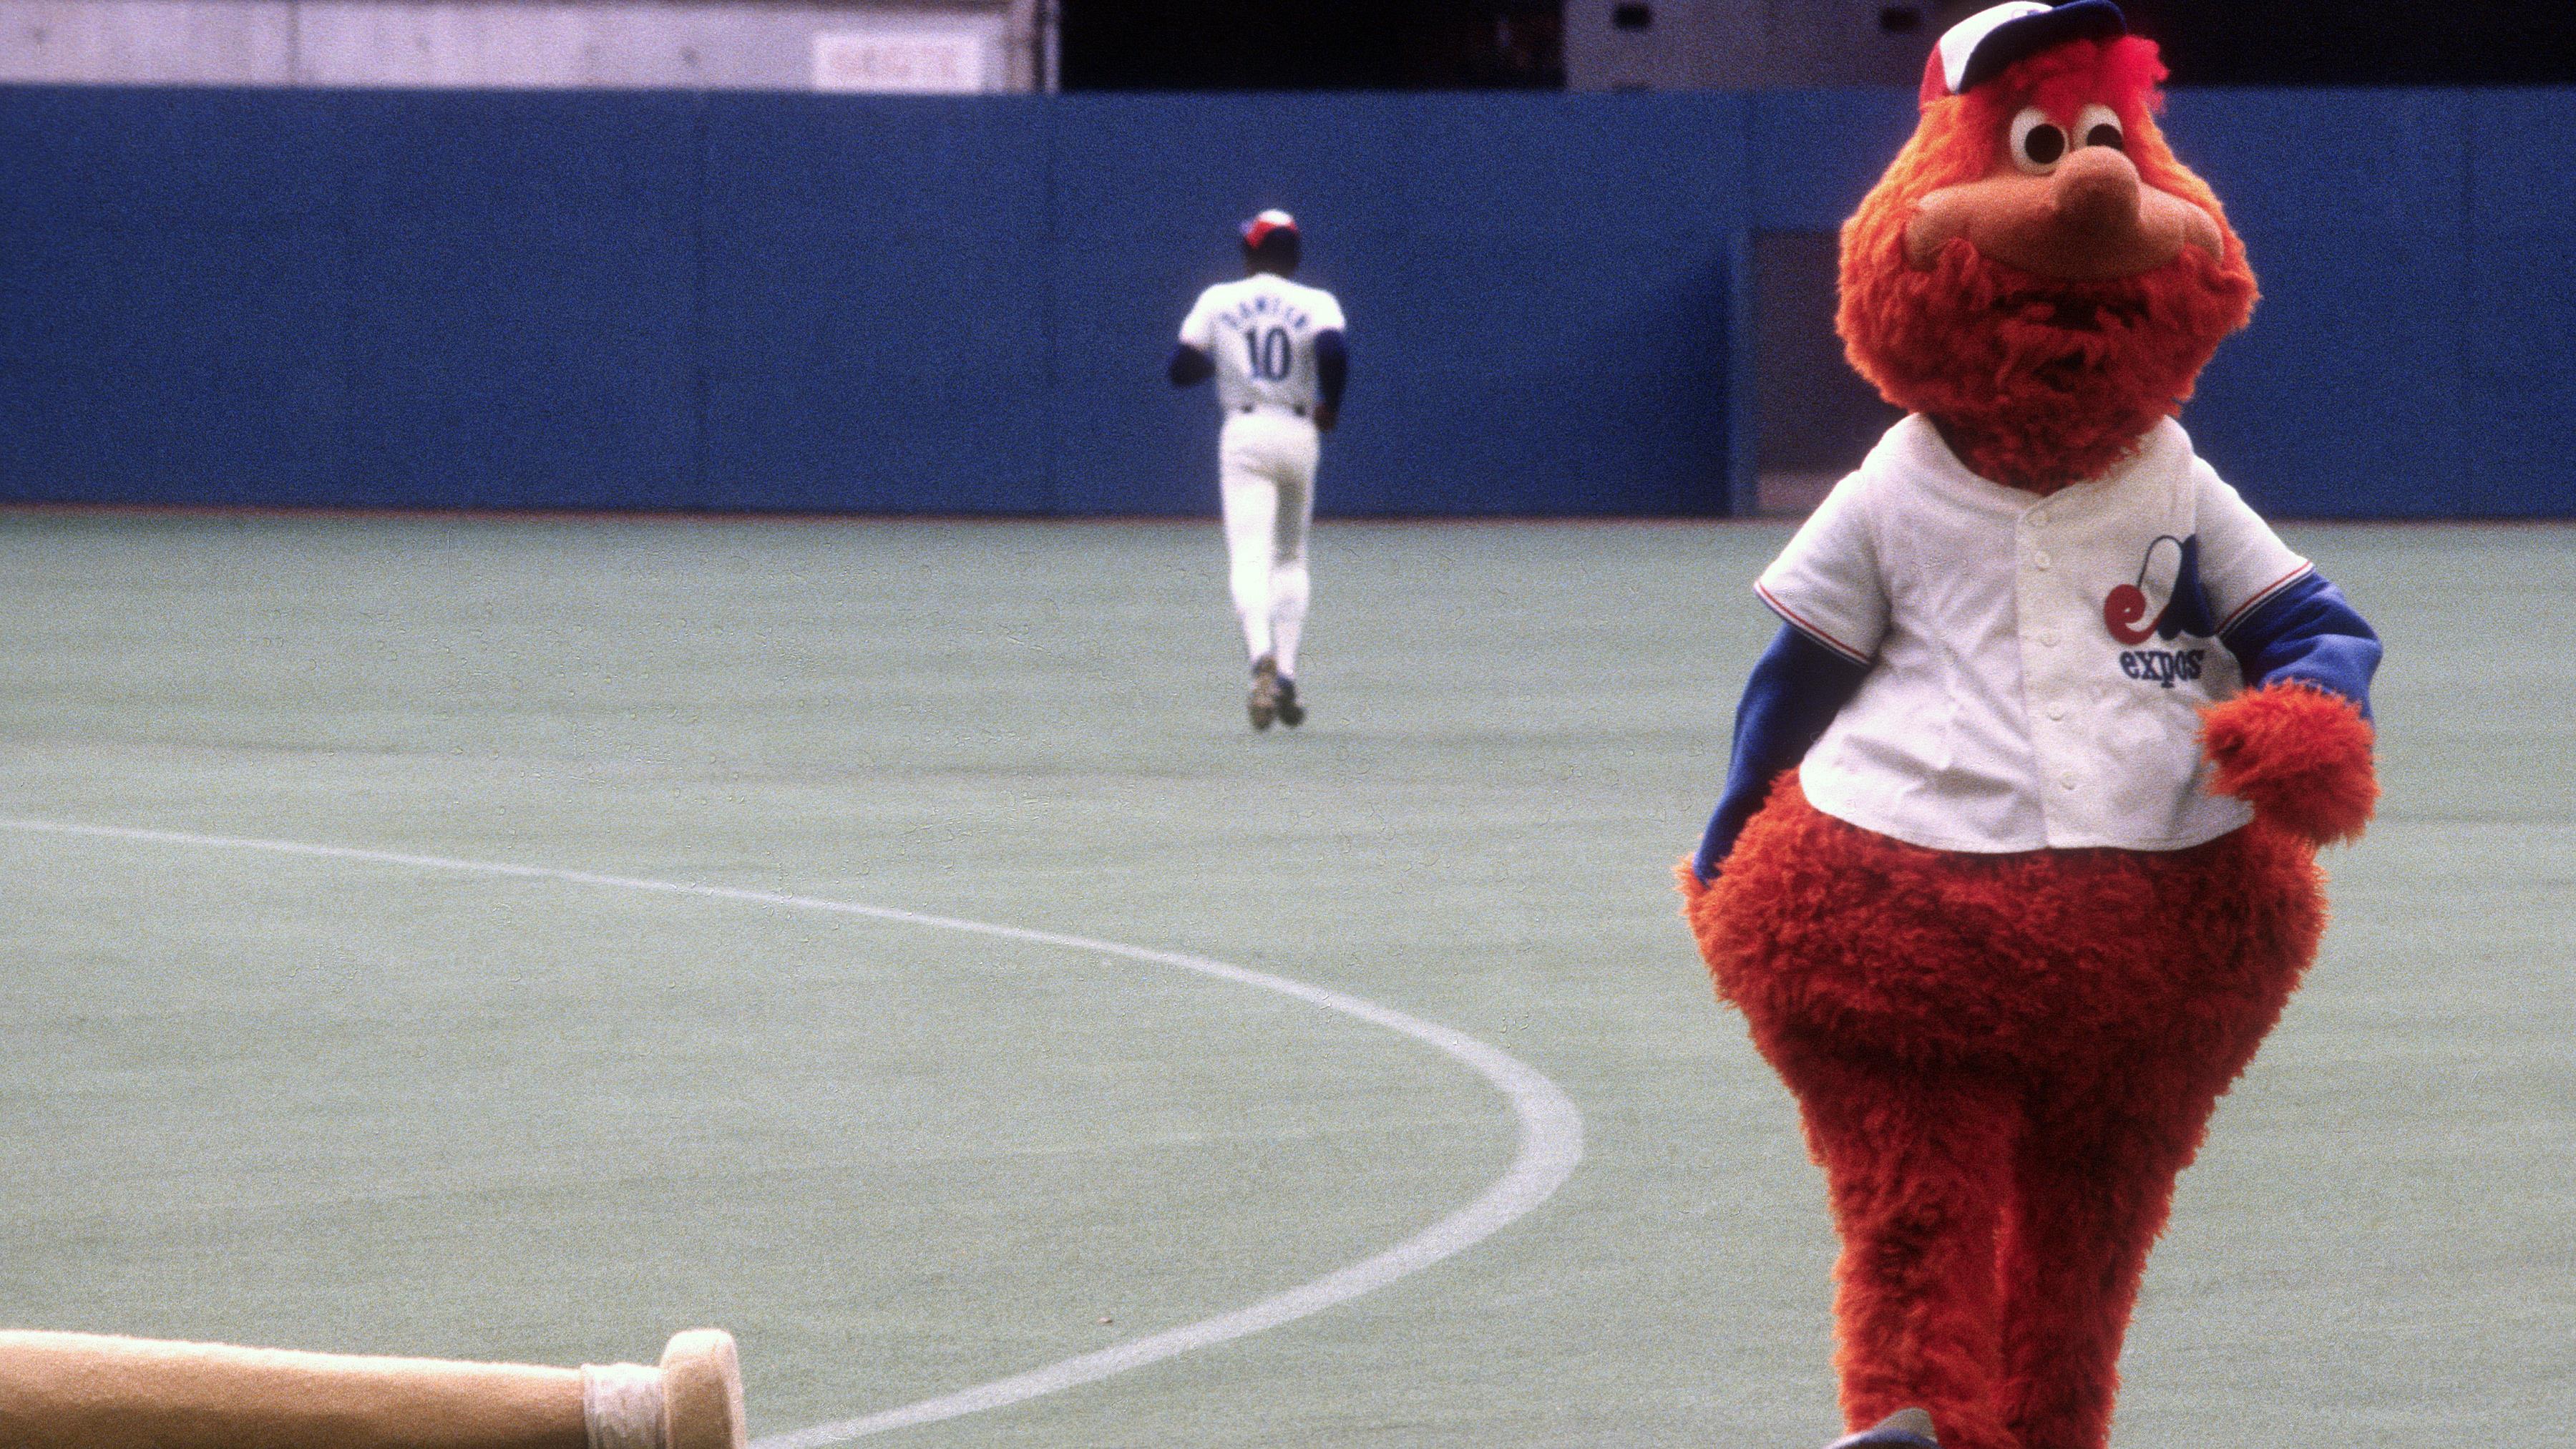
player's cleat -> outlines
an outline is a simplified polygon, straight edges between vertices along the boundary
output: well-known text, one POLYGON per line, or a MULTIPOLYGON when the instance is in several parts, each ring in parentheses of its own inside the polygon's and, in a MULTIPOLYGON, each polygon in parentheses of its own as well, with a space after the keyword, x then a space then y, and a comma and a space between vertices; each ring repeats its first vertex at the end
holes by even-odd
POLYGON ((1247 712, 1252 727, 1258 731, 1268 729, 1278 713, 1281 685, 1275 659, 1265 654, 1252 665, 1253 681, 1247 700, 1247 712))
POLYGON ((1898 1411, 1871 1428, 1833 1441, 1825 1449, 1939 1449, 1932 1420, 1927 1412, 1919 1408, 1909 1408, 1898 1411))
POLYGON ((1291 678, 1283 677, 1278 680, 1276 711, 1279 723, 1292 729, 1302 724, 1306 716, 1306 712, 1298 697, 1295 681, 1291 678))

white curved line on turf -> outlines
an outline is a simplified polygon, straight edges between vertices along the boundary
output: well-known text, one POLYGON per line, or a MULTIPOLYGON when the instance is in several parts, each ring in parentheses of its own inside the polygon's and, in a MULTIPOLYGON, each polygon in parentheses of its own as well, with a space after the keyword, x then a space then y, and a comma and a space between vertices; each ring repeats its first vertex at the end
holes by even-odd
POLYGON ((616 888, 834 913, 1102 954, 1177 968, 1291 997, 1424 1042, 1475 1071, 1508 1099, 1520 1126, 1516 1152, 1505 1173, 1474 1200, 1415 1235, 1376 1255, 1239 1309, 994 1381, 903 1406, 759 1439, 751 1449, 815 1449, 890 1430, 953 1418, 1047 1395, 1287 1323, 1362 1296, 1474 1245, 1535 1208, 1566 1181, 1582 1156, 1583 1132, 1579 1110, 1551 1080, 1510 1055, 1462 1032, 1342 992, 1213 959, 1085 937, 770 891, 290 841, 2 817, 0 827, 21 831, 240 850, 616 888))

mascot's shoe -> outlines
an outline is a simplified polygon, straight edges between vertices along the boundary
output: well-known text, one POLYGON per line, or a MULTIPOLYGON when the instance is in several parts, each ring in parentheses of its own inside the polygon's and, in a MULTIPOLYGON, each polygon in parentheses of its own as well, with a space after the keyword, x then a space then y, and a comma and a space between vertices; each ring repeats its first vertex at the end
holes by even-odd
POLYGON ((1907 1408, 1897 1412, 1870 1429, 1835 1440, 1825 1449, 1939 1449, 1932 1420, 1927 1412, 1919 1408, 1907 1408))
POLYGON ((1279 712, 1281 685, 1275 660, 1270 656, 1264 655, 1252 665, 1253 681, 1247 700, 1247 714, 1254 730, 1267 730, 1279 712))
POLYGON ((1279 723, 1292 729, 1302 724, 1306 716, 1305 709, 1299 700, 1295 681, 1291 678, 1283 677, 1278 680, 1276 714, 1279 723))

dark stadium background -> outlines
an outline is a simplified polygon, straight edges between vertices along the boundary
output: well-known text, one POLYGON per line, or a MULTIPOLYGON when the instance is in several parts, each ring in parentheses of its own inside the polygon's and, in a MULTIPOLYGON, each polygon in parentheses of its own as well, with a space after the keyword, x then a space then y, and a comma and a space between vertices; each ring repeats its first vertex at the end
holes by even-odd
MULTIPOLYGON (((1063 84, 1070 90, 1288 90, 1543 88, 1563 85, 1561 5, 1544 0, 1416 0, 1409 4, 1348 0, 1063 0, 1063 84)), ((2334 0, 2123 0, 2134 29, 2157 38, 2176 74, 2203 86, 2549 85, 2576 82, 2576 6, 2549 0, 2465 0, 2444 4, 2341 3, 2334 0)), ((1911 5, 1891 5, 1890 14, 1928 36, 1930 26, 1911 5)))

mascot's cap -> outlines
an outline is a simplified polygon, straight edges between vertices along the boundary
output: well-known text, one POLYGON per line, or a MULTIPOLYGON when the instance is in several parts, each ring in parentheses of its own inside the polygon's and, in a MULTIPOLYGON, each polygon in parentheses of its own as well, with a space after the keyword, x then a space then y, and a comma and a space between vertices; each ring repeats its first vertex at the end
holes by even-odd
POLYGON ((1925 106, 1945 96, 1959 94, 1995 77, 2015 62, 2071 40, 2112 38, 2126 34, 2125 19, 2113 0, 2073 0, 2052 6, 2035 0, 2009 0, 1963 19, 1943 34, 1927 63, 1920 99, 1925 106))
POLYGON ((1259 249, 1273 234, 1284 232, 1292 236, 1297 235, 1297 226, 1292 216, 1283 210, 1273 208, 1263 211, 1242 224, 1241 231, 1244 244, 1247 248, 1259 249))

